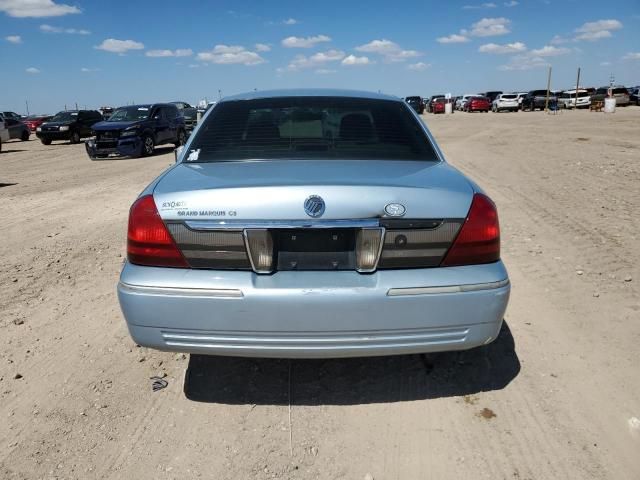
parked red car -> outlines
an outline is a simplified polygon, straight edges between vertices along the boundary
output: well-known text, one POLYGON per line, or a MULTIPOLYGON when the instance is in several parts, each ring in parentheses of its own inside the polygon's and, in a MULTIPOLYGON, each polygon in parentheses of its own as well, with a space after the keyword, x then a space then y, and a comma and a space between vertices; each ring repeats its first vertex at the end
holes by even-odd
POLYGON ((51 119, 51 116, 36 115, 32 115, 24 119, 23 123, 27 125, 32 132, 35 132, 37 128, 43 123, 51 119))
POLYGON ((445 98, 437 98, 433 100, 432 107, 432 113, 436 114, 439 113, 445 113, 445 105, 446 101, 445 98))
POLYGON ((466 104, 465 110, 468 112, 480 111, 484 112, 488 112, 491 108, 491 104, 488 98, 484 97, 471 97, 466 104))

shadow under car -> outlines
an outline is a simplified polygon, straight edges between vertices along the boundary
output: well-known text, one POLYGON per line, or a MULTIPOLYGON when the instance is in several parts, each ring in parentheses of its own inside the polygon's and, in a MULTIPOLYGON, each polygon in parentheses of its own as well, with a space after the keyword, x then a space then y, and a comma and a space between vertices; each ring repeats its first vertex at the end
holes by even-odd
POLYGON ((466 351, 396 356, 316 360, 270 359, 191 355, 185 377, 184 392, 188 399, 199 402, 230 404, 287 405, 291 393, 291 403, 297 405, 347 405, 421 400, 475 394, 480 392, 504 389, 518 374, 520 367, 513 337, 507 324, 503 322, 500 334, 493 343, 466 351))

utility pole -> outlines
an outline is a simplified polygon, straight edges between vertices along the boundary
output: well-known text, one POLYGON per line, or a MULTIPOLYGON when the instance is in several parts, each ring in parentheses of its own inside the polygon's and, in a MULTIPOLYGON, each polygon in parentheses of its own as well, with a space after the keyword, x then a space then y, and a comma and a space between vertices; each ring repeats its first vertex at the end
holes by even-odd
POLYGON ((549 97, 550 93, 551 77, 552 68, 550 65, 548 69, 548 74, 547 89, 545 103, 545 112, 549 111, 548 110, 549 97))
POLYGON ((26 111, 28 117, 29 115, 29 109, 28 100, 25 100, 26 107, 26 111))
POLYGON ((578 93, 580 78, 581 69, 582 68, 578 67, 577 75, 577 79, 575 93, 575 108, 577 112, 578 102, 577 104, 578 93))

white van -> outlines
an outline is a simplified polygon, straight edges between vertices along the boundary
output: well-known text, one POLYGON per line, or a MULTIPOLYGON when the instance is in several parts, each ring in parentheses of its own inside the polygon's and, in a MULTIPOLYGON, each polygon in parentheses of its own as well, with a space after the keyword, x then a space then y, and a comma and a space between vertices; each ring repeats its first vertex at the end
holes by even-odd
POLYGON ((5 120, 2 114, 0 114, 0 151, 2 151, 2 145, 3 143, 8 141, 10 137, 9 136, 9 131, 5 124, 5 120))

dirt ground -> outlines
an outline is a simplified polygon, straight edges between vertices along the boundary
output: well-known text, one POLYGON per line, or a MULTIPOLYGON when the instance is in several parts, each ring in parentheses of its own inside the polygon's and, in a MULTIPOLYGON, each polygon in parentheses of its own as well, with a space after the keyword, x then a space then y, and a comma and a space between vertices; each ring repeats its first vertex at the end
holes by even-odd
POLYGON ((0 156, 0 436, 0 479, 264 479, 268 478, 305 479, 470 479, 640 479, 640 108, 630 106, 611 115, 585 112, 430 115, 424 117, 450 162, 473 177, 498 203, 503 234, 503 256, 514 286, 501 338, 486 348, 455 354, 319 361, 253 360, 178 355, 140 349, 130 340, 114 293, 124 254, 126 219, 130 204, 145 185, 174 160, 169 148, 148 159, 89 162, 82 145, 57 144, 47 147, 36 141, 6 143, 0 156), (153 393, 150 377, 159 375, 169 383, 165 389, 153 393))

